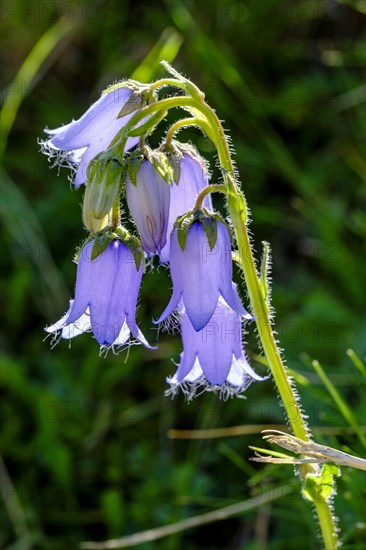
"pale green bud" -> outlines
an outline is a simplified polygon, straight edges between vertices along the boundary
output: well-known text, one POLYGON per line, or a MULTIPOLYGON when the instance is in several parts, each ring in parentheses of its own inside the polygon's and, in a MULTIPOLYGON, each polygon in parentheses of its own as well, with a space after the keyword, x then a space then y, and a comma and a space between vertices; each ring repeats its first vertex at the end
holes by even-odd
POLYGON ((103 218, 99 219, 95 218, 89 208, 88 202, 89 189, 87 185, 86 187, 84 196, 83 207, 83 221, 86 229, 92 233, 98 232, 108 225, 109 221, 109 217, 107 213, 103 218))
POLYGON ((87 188, 84 201, 84 212, 88 212, 90 216, 98 220, 102 220, 108 213, 111 209, 118 195, 123 177, 124 171, 123 167, 116 158, 106 157, 93 160, 89 165, 88 174, 87 188))

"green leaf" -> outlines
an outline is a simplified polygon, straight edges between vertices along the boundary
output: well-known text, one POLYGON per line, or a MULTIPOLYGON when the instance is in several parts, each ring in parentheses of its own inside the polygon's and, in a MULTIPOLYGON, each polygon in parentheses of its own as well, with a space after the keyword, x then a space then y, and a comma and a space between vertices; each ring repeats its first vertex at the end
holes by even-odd
POLYGON ((326 373, 322 366, 317 360, 313 360, 312 365, 336 405, 337 405, 338 409, 348 424, 350 426, 354 429, 358 437, 361 444, 366 448, 366 437, 361 428, 357 418, 354 414, 352 408, 342 396, 326 373))
POLYGON ((340 470, 335 464, 325 464, 319 474, 307 474, 305 482, 302 491, 304 498, 312 502, 316 503, 320 501, 327 501, 332 495, 334 491, 333 480, 333 476, 340 477, 340 470))
POLYGON ((348 349, 346 353, 347 353, 348 356, 352 361, 355 366, 359 371, 363 377, 366 377, 366 366, 358 356, 353 349, 348 349))
POLYGON ((184 40, 182 35, 173 27, 166 27, 163 31, 156 42, 149 51, 138 67, 133 71, 132 78, 133 78, 142 82, 149 82, 154 79, 161 71, 160 60, 168 60, 168 62, 172 63, 178 54, 184 40))

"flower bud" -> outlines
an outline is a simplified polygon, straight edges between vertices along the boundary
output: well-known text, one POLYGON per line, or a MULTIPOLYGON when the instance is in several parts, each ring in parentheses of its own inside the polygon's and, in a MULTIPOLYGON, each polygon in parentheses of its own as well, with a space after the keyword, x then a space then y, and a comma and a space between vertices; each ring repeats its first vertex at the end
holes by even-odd
POLYGON ((89 189, 90 188, 86 187, 84 195, 83 208, 83 221, 86 229, 93 233, 97 232, 101 230, 108 225, 109 219, 108 213, 102 219, 98 219, 93 216, 88 206, 88 199, 89 189))
POLYGON ((117 158, 102 157, 91 162, 88 169, 88 175, 87 190, 84 201, 84 212, 87 211, 89 215, 98 220, 103 219, 111 209, 117 197, 120 187, 124 170, 117 158))
POLYGON ((161 154, 150 155, 150 159, 144 158, 137 162, 132 158, 129 163, 128 175, 126 179, 126 194, 128 207, 140 234, 142 247, 149 256, 157 253, 159 254, 166 243, 167 237, 167 226, 169 214, 170 196, 169 174, 164 170, 166 169, 165 156, 161 154))

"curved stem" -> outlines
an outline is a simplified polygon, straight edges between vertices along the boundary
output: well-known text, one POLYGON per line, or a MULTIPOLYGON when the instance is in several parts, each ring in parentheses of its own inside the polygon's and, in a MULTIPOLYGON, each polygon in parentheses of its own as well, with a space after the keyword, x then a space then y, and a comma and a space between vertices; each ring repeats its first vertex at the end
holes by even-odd
POLYGON ((163 63, 165 67, 173 76, 173 78, 170 77, 161 79, 151 84, 150 85, 150 90, 153 91, 166 86, 172 86, 180 88, 184 90, 189 94, 195 98, 203 101, 205 96, 203 92, 191 81, 183 77, 172 67, 167 64, 163 63))
POLYGON ((180 119, 174 123, 172 125, 169 129, 166 135, 165 140, 166 145, 169 146, 174 138, 174 134, 185 127, 190 126, 199 126, 198 122, 196 118, 188 117, 190 118, 186 118, 180 119))
POLYGON ((156 81, 150 84, 150 86, 149 87, 151 91, 159 90, 158 89, 163 87, 170 86, 177 87, 185 90, 186 88, 184 83, 174 78, 164 78, 156 81))
POLYGON ((197 197, 194 209, 201 209, 204 198, 210 193, 217 192, 219 192, 227 194, 228 192, 227 188, 225 185, 219 184, 210 184, 201 191, 197 197))
POLYGON ((158 111, 167 111, 173 108, 194 108, 200 102, 189 96, 176 96, 167 98, 151 103, 134 114, 129 121, 116 136, 112 142, 109 151, 112 155, 115 148, 117 154, 123 155, 128 136, 132 129, 142 120, 158 111))

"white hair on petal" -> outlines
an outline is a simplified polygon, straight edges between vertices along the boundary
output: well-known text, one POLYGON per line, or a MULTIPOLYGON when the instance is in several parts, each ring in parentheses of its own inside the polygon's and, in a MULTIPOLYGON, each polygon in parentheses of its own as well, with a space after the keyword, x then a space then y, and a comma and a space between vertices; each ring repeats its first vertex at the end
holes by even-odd
POLYGON ((50 140, 38 140, 38 143, 41 147, 40 151, 47 156, 48 161, 52 163, 51 168, 58 166, 58 174, 61 167, 72 169, 72 173, 69 177, 70 182, 73 183, 73 178, 76 172, 78 166, 83 155, 87 148, 83 148, 70 151, 61 150, 55 147, 51 144, 50 140))
POLYGON ((61 337, 62 329, 58 330, 57 331, 48 333, 44 338, 43 341, 46 341, 50 336, 51 338, 50 345, 51 349, 54 349, 61 339, 61 337))
POLYGON ((122 344, 114 344, 116 343, 101 345, 99 355, 101 357, 106 358, 111 350, 114 355, 118 355, 126 350, 127 354, 128 354, 131 347, 135 345, 140 345, 141 343, 139 340, 131 336, 128 340, 122 344))
POLYGON ((246 398, 242 395, 253 381, 251 376, 244 377, 244 383, 240 386, 234 386, 226 381, 223 385, 214 385, 210 383, 204 375, 203 375, 191 383, 185 380, 179 382, 174 380, 174 377, 168 378, 167 381, 171 387, 165 391, 165 396, 173 398, 181 391, 183 394, 187 402, 191 402, 192 400, 206 392, 218 394, 220 399, 224 401, 234 397, 246 398))
POLYGON ((180 316, 178 310, 179 309, 175 309, 167 318, 160 323, 159 322, 158 333, 161 332, 159 331, 165 332, 170 335, 174 335, 180 333, 180 316))

